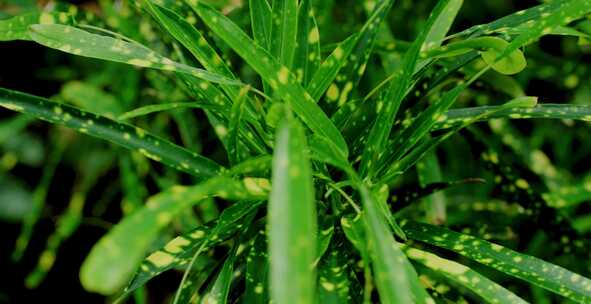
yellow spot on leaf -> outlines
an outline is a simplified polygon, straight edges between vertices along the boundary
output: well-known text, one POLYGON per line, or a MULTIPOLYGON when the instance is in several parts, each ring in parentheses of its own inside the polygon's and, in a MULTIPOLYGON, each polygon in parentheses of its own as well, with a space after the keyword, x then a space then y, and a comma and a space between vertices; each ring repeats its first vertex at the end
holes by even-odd
POLYGON ((177 237, 167 244, 164 249, 169 252, 172 253, 179 253, 183 250, 182 246, 183 247, 187 245, 191 243, 186 239, 182 237, 177 237))
POLYGON ((529 186, 528 182, 524 179, 520 178, 515 183, 516 186, 522 189, 526 189, 530 187, 529 186))
POLYGON ((287 67, 283 66, 278 73, 278 81, 282 84, 287 84, 289 79, 289 70, 287 67))
POLYGON ((335 289, 335 285, 333 283, 327 282, 321 282, 321 285, 325 290, 329 291, 333 291, 335 289))
POLYGON ((132 59, 127 62, 127 63, 133 65, 144 67, 149 67, 153 64, 150 61, 141 59, 132 59))
POLYGON ((309 32, 308 37, 308 43, 311 44, 317 43, 319 40, 319 32, 317 27, 315 27, 309 32))
POLYGON ((159 268, 164 267, 171 264, 174 260, 173 256, 165 252, 161 251, 157 251, 150 255, 147 259, 149 261, 157 267, 159 268))
POLYGON ((331 101, 336 101, 339 95, 339 90, 336 84, 333 83, 329 88, 326 94, 327 98, 331 101))

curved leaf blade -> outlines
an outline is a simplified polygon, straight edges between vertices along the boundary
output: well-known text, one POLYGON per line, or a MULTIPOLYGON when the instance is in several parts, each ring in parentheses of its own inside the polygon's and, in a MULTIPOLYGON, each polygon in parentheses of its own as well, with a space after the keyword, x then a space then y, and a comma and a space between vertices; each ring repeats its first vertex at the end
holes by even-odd
POLYGON ((221 75, 185 65, 168 59, 141 45, 101 35, 93 34, 75 27, 57 24, 36 24, 29 27, 29 34, 32 40, 42 45, 68 53, 81 56, 122 63, 141 67, 152 68, 169 71, 174 71, 194 76, 208 81, 217 83, 238 85, 240 82, 229 79, 221 75))
POLYGON ((407 248, 405 252, 409 258, 429 268, 442 275, 447 279, 461 286, 465 287, 476 294, 489 303, 500 303, 523 304, 527 304, 527 302, 505 288, 468 267, 450 260, 444 259, 434 254, 415 248, 407 248))
POLYGON ((206 178, 218 175, 224 169, 215 162, 158 137, 142 129, 126 124, 117 122, 103 116, 81 110, 74 107, 58 103, 39 97, 15 91, 0 88, 0 106, 36 117, 49 122, 66 126, 79 132, 103 139, 132 150, 136 150, 149 158, 174 168, 202 178, 206 178))
MULTIPOLYGON (((246 183, 242 183, 226 177, 216 177, 198 185, 189 187, 177 186, 150 198, 145 207, 125 218, 96 243, 82 265, 80 272, 80 280, 86 290, 108 295, 115 293, 126 284, 142 260, 148 248, 157 236, 159 231, 168 225, 172 219, 182 211, 208 197, 215 196, 233 200, 253 199, 253 200, 265 198, 266 191, 249 187, 246 183)), ((158 266, 165 266, 175 258, 169 254, 161 254, 151 260, 158 266)))
POLYGON ((468 235, 426 224, 410 221, 406 221, 401 225, 409 238, 421 241, 439 247, 447 249, 514 277, 519 278, 580 303, 591 303, 591 280, 561 267, 544 261, 535 257, 519 253, 499 245, 468 235))

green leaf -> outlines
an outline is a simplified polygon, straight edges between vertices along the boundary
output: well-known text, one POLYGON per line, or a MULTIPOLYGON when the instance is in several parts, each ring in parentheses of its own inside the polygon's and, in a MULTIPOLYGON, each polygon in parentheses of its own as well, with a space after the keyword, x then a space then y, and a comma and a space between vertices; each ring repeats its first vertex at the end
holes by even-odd
MULTIPOLYGON (((20 234, 17 239, 14 250, 12 254, 12 259, 18 261, 22 258, 25 251, 29 244, 35 226, 37 222, 41 217, 50 186, 57 167, 62 157, 67 141, 63 139, 57 141, 56 146, 52 147, 47 158, 40 181, 33 193, 33 205, 30 211, 25 215, 20 234)), ((29 116, 21 115, 21 117, 31 117, 29 116)))
POLYGON ((481 53, 482 59, 496 71, 502 74, 507 75, 511 75, 516 74, 522 71, 526 67, 527 63, 524 55, 520 50, 516 49, 504 56, 500 60, 496 60, 504 54, 511 44, 501 39, 497 38, 501 48, 491 48, 481 53))
MULTIPOLYGON (((145 0, 146 7, 156 20, 198 60, 208 71, 222 75, 237 82, 239 82, 228 65, 216 52, 213 47, 209 44, 204 35, 189 22, 190 18, 184 18, 173 11, 155 4, 152 4, 152 0, 145 0)), ((239 87, 232 85, 220 84, 221 88, 227 95, 225 95, 214 87, 202 82, 192 86, 203 94, 199 97, 207 99, 210 103, 214 103, 230 107, 231 103, 236 103, 242 96, 239 87)), ((264 145, 255 138, 251 138, 252 132, 245 126, 240 128, 240 133, 248 143, 253 145, 254 149, 258 152, 264 151, 264 145)), ((245 119, 257 125, 257 112, 247 98, 245 105, 245 119)), ((217 132, 217 130, 226 130, 228 125, 219 124, 215 126, 216 132, 228 150, 229 149, 227 141, 225 138, 228 132, 217 132)), ((212 123, 217 115, 210 115, 214 113, 207 113, 212 123)), ((229 115, 223 117, 229 121, 229 115)), ((192 79, 188 79, 190 83, 194 82, 192 79)))
POLYGON ((563 268, 531 256, 519 253, 499 245, 468 235, 455 232, 434 226, 411 221, 400 223, 410 239, 418 240, 432 245, 450 250, 511 276, 522 279, 579 303, 586 303, 591 302, 591 280, 569 271, 563 268))
POLYGON ((506 41, 497 37, 478 37, 452 43, 441 47, 428 50, 420 55, 424 58, 429 58, 436 57, 440 58, 458 56, 469 52, 473 49, 480 50, 480 54, 485 62, 498 72, 502 74, 509 75, 516 74, 525 69, 527 62, 523 53, 518 48, 506 56, 499 59, 499 57, 510 44, 506 41))
MULTIPOLYGON (((232 283, 234 264, 236 256, 236 249, 230 251, 229 255, 223 265, 218 275, 211 288, 203 297, 199 303, 206 304, 213 303, 226 304, 231 283, 232 283)), ((237 249, 237 246, 233 247, 237 249)))
POLYGON ((408 257, 443 276, 448 280, 466 288, 474 293, 489 303, 515 303, 524 304, 528 303, 505 288, 468 267, 450 260, 444 259, 434 254, 415 248, 408 248, 404 250, 408 257))
POLYGON ((231 111, 229 128, 228 141, 228 151, 230 163, 234 165, 240 163, 240 148, 238 134, 239 136, 239 130, 243 114, 243 109, 245 101, 246 100, 249 87, 244 87, 236 101, 233 105, 231 111))
POLYGON ((298 0, 274 0, 272 3, 272 24, 270 40, 270 52, 278 61, 281 64, 289 69, 291 69, 293 62, 294 54, 296 47, 297 32, 298 26, 297 22, 298 4, 298 0))
POLYGON ((412 77, 417 66, 420 52, 425 40, 441 15, 445 13, 449 4, 453 9, 457 5, 455 1, 447 0, 440 0, 431 13, 422 31, 405 54, 401 64, 401 71, 397 71, 392 80, 389 88, 383 98, 379 98, 376 104, 376 110, 377 117, 369 133, 366 146, 361 159, 360 172, 362 177, 368 176, 372 178, 375 172, 375 168, 379 168, 381 161, 380 157, 385 149, 389 137, 399 108, 402 102, 405 97, 412 82, 412 77))
MULTIPOLYGON (((484 117, 506 109, 517 108, 528 108, 537 105, 537 97, 526 96, 516 98, 498 107, 491 109, 490 112, 484 112, 463 120, 451 130, 443 134, 436 137, 426 137, 420 142, 413 137, 409 140, 420 143, 413 149, 408 149, 404 153, 410 151, 407 155, 402 157, 399 161, 392 162, 385 172, 382 176, 380 182, 386 184, 390 182, 397 176, 405 172, 428 153, 444 141, 464 128, 484 117)), ((433 127, 435 121, 444 118, 441 110, 436 111, 441 114, 425 118, 431 122, 426 122, 433 127)), ((447 92, 443 97, 443 100, 424 111, 419 116, 429 112, 432 107, 436 106, 449 101, 444 98, 451 92, 447 92)), ((457 87, 451 90, 457 89, 461 89, 461 87, 457 87)), ((412 122, 417 121, 418 117, 412 122)), ((443 107, 449 107, 447 104, 443 107)), ((407 127, 403 133, 408 129, 407 127)), ((420 123, 426 123, 424 121, 420 123)))
POLYGON ((319 30, 314 15, 314 11, 312 7, 311 0, 302 0, 299 5, 298 12, 298 19, 297 23, 298 27, 297 34, 297 46, 294 55, 293 71, 295 71, 296 75, 303 86, 306 86, 320 65, 321 58, 319 30))
POLYGON ((249 0, 249 4, 251 23, 254 41, 263 48, 268 50, 269 48, 271 34, 272 22, 272 13, 271 8, 267 0, 249 0))
POLYGON ((435 47, 439 47, 442 43, 446 35, 452 26, 453 22, 462 6, 464 0, 450 0, 438 17, 437 17, 425 38, 421 51, 424 51, 435 47))
POLYGON ((548 16, 552 14, 556 14, 562 7, 564 3, 572 0, 558 0, 544 3, 524 10, 518 11, 514 13, 498 19, 486 24, 477 25, 449 37, 450 38, 457 36, 467 36, 476 37, 484 34, 497 33, 497 32, 504 33, 521 25, 530 24, 538 20, 541 20, 543 16, 548 16))
POLYGON ((214 104, 213 104, 198 101, 194 102, 188 102, 170 103, 149 105, 134 109, 130 111, 124 113, 117 117, 118 120, 127 120, 138 117, 158 112, 181 109, 191 108, 195 108, 202 109, 224 113, 225 115, 229 116, 229 113, 225 113, 226 112, 226 107, 214 104))
MULTIPOLYGON (((174 217, 184 210, 208 197, 217 196, 228 200, 263 199, 266 195, 266 191, 259 187, 255 187, 246 180, 242 183, 226 177, 216 177, 198 185, 189 187, 177 186, 150 198, 144 208, 125 218, 96 243, 82 265, 80 272, 80 280, 86 290, 107 295, 113 294, 122 288, 128 281, 141 262, 148 248, 155 240, 160 230, 167 226, 174 217)), ((159 267, 168 265, 174 258, 170 255, 163 254, 158 256, 152 261, 159 267)))
POLYGON ((355 291, 355 286, 350 279, 350 269, 347 263, 348 250, 343 245, 343 240, 335 241, 331 243, 330 251, 322 259, 318 267, 319 276, 318 303, 328 304, 335 303, 350 303, 354 301, 352 295, 361 291, 361 288, 355 291))
POLYGON ((375 280, 382 303, 428 303, 432 300, 423 288, 419 284, 417 274, 408 260, 402 251, 399 244, 395 241, 383 215, 378 209, 377 202, 369 190, 362 186, 359 190, 363 204, 364 212, 361 217, 364 224, 366 238, 369 250, 375 276, 375 280))
POLYGON ((367 2, 373 7, 372 12, 367 21, 357 35, 358 37, 355 47, 346 61, 343 70, 339 73, 343 76, 334 83, 333 92, 338 92, 338 99, 333 99, 328 96, 328 101, 338 101, 339 107, 347 103, 351 94, 365 72, 368 61, 373 52, 373 48, 381 25, 388 14, 395 0, 386 0, 378 2, 367 2))
POLYGON ((123 40, 95 34, 71 26, 55 24, 47 24, 45 25, 37 24, 29 27, 29 33, 32 40, 42 45, 76 55, 123 63, 141 67, 145 67, 178 72, 194 76, 212 82, 228 84, 241 84, 238 82, 217 74, 200 69, 192 67, 170 60, 139 44, 127 42, 123 40))
POLYGON ((261 230, 259 234, 256 236, 248 254, 246 265, 246 272, 245 276, 246 280, 246 289, 244 295, 244 303, 263 304, 269 303, 269 286, 268 282, 269 268, 269 256, 267 252, 268 242, 267 236, 264 230, 261 230))
MULTIPOLYGON (((237 83, 239 83, 229 67, 224 61, 209 44, 204 35, 192 25, 182 17, 170 10, 156 4, 152 4, 153 0, 145 0, 144 2, 149 11, 162 26, 177 40, 186 48, 190 51, 193 56, 209 71, 226 77, 237 83)), ((221 83, 222 88, 234 101, 239 95, 239 88, 233 85, 229 86, 221 83)))
POLYGON ((69 24, 73 24, 73 18, 68 13, 62 12, 32 12, 10 18, 4 20, 0 20, 0 41, 25 40, 32 40, 29 34, 29 26, 36 24, 53 24, 58 23, 69 24))
POLYGON ((528 25, 528 30, 524 32, 512 41, 506 48, 497 58, 508 56, 521 47, 533 42, 542 36, 551 33, 557 27, 562 26, 582 17, 591 12, 591 0, 572 0, 563 2, 553 13, 543 13, 540 18, 528 25))
POLYGON ((262 155, 260 156, 254 157, 246 160, 236 165, 229 169, 228 173, 231 175, 242 175, 255 174, 255 176, 258 174, 265 174, 271 171, 272 165, 272 155, 262 155))
MULTIPOLYGON (((201 226, 187 233, 177 237, 168 242, 165 246, 151 253, 143 261, 134 277, 129 283, 120 297, 120 299, 126 296, 153 278, 170 269, 188 264, 199 249, 203 252, 228 240, 239 230, 246 218, 264 204, 262 201, 254 202, 245 200, 232 205, 225 209, 220 216, 214 223, 201 226)), ((252 180, 247 183, 256 183, 256 180, 252 180)))
POLYGON ((439 118, 455 101, 461 92, 465 89, 466 84, 457 86, 451 90, 444 93, 440 100, 436 103, 430 106, 424 111, 419 114, 402 132, 395 137, 393 141, 395 146, 394 152, 387 156, 386 160, 383 163, 390 168, 386 171, 391 171, 393 166, 395 166, 395 161, 399 159, 410 150, 424 137, 439 118))
POLYGON ((333 82, 341 69, 346 63, 349 56, 358 39, 358 35, 354 34, 338 44, 334 50, 325 60, 314 74, 307 87, 307 90, 310 95, 316 102, 325 94, 329 101, 335 101, 339 98, 340 93, 337 85, 333 82))
POLYGON ((308 159, 304 129, 292 118, 290 122, 283 120, 277 131, 273 162, 272 189, 269 201, 269 240, 271 300, 278 303, 314 303, 316 277, 313 265, 316 259, 316 215, 314 193, 310 164, 308 159))
MULTIPOLYGON (((426 187, 431 183, 442 181, 442 176, 441 167, 439 163, 439 160, 434 150, 425 155, 424 159, 417 163, 416 167, 419 181, 421 187, 426 187)), ((430 223, 444 223, 446 220, 446 197, 444 193, 440 192, 436 192, 423 199, 427 206, 426 213, 430 223)))
POLYGON ((445 129, 459 125, 475 117, 479 116, 479 121, 484 121, 498 118, 521 119, 569 119, 588 122, 591 122, 591 106, 585 105, 551 104, 541 104, 534 107, 518 107, 508 108, 504 106, 487 106, 449 110, 442 116, 438 120, 432 127, 433 130, 445 129))
POLYGON ((296 78, 287 67, 281 65, 266 51, 255 43, 235 24, 223 15, 201 2, 197 2, 192 7, 208 26, 214 32, 245 60, 272 88, 276 90, 277 94, 288 102, 306 125, 316 133, 324 136, 333 141, 338 148, 346 154, 348 150, 346 143, 339 131, 314 101, 298 83, 296 78))
POLYGON ((94 113, 111 117, 119 114, 123 111, 123 107, 114 96, 89 83, 77 81, 73 81, 65 84, 60 93, 64 100, 71 103, 76 106, 94 113))
POLYGON ((222 171, 222 167, 208 159, 165 140, 155 136, 142 129, 127 124, 119 123, 103 116, 80 110, 71 106, 58 103, 42 98, 18 92, 0 88, 0 106, 16 111, 28 114, 49 122, 66 126, 79 132, 103 139, 132 150, 136 150, 149 158, 201 178, 216 176, 222 171))

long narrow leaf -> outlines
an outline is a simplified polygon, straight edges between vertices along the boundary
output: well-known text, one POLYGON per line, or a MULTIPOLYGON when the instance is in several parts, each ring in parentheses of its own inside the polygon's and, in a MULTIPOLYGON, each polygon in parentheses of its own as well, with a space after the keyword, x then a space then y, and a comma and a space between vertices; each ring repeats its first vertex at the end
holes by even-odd
POLYGON ((524 280, 580 303, 591 303, 591 280, 569 271, 563 268, 531 256, 519 253, 504 247, 472 236, 451 231, 443 228, 411 221, 405 221, 402 226, 409 238, 417 240, 453 251, 468 258, 507 274, 524 280))
MULTIPOLYGON (((80 274, 80 280, 86 290, 108 295, 115 293, 127 283, 139 265, 147 250, 157 236, 159 231, 168 225, 172 219, 182 211, 186 209, 208 197, 217 196, 227 199, 237 200, 252 199, 263 199, 267 193, 262 188, 254 189, 246 184, 224 177, 215 177, 201 184, 190 187, 176 186, 149 199, 145 207, 125 218, 117 225, 95 245, 81 267, 80 274)), ((174 258, 170 255, 163 255, 153 261, 160 266, 168 264, 174 258)))
POLYGON ((461 286, 465 287, 479 296, 483 299, 490 303, 501 303, 524 304, 528 303, 510 291, 498 284, 468 267, 450 260, 444 259, 434 254, 415 248, 409 248, 404 251, 408 257, 433 270, 447 279, 461 286))
POLYGON ((502 106, 488 106, 450 110, 440 117, 437 122, 433 125, 432 130, 438 130, 453 127, 461 124, 466 121, 478 116, 482 117, 478 120, 488 120, 498 118, 521 119, 568 119, 591 122, 591 106, 585 105, 553 104, 541 104, 532 108, 505 108, 502 106))
POLYGON ((295 120, 290 121, 284 120, 278 128, 274 154, 273 165, 272 190, 269 201, 269 244, 270 266, 270 292, 272 301, 279 303, 310 303, 314 302, 316 276, 313 266, 316 259, 316 215, 314 193, 310 164, 308 158, 304 131, 295 120))
POLYGON ((132 150, 136 150, 151 159, 201 178, 211 177, 220 173, 222 167, 210 160, 187 150, 170 142, 155 136, 142 129, 130 125, 117 122, 103 116, 80 110, 71 106, 61 104, 42 98, 18 92, 0 88, 0 106, 16 111, 28 114, 49 122, 66 126, 79 132, 103 139, 132 150))
POLYGON ((272 24, 269 50, 270 50, 271 55, 277 58, 278 62, 290 69, 292 65, 296 47, 297 31, 298 27, 297 23, 298 5, 298 0, 272 0, 272 24))
POLYGON ((238 85, 239 82, 217 74, 200 69, 188 66, 171 60, 158 54, 144 46, 105 36, 94 34, 71 26, 55 24, 37 24, 30 26, 29 31, 32 40, 42 45, 76 55, 123 63, 136 66, 143 67, 180 72, 213 82, 238 85))
POLYGON ((29 27, 34 24, 52 24, 59 23, 68 24, 73 23, 72 17, 68 13, 62 12, 33 12, 17 16, 4 20, 0 20, 0 41, 25 40, 32 40, 29 34, 29 27))
POLYGON ((249 4, 251 23, 254 41, 264 48, 268 50, 269 48, 271 34, 272 22, 272 14, 271 7, 267 0, 249 0, 249 4))
POLYGON ((412 266, 402 251, 399 244, 394 240, 393 236, 388 227, 383 215, 378 209, 377 200, 374 199, 368 189, 361 187, 360 192, 363 205, 365 211, 362 216, 369 249, 375 275, 375 279, 382 303, 428 303, 432 300, 423 288, 419 285, 416 273, 412 266))
POLYGON ((299 5, 298 12, 298 18, 297 43, 297 47, 295 51, 293 69, 303 86, 306 86, 318 68, 321 60, 320 45, 320 36, 318 27, 314 15, 314 11, 310 0, 302 0, 299 5))
POLYGON ((528 30, 524 32, 512 41, 502 54, 498 57, 502 57, 508 55, 519 48, 537 40, 543 35, 551 33, 554 28, 565 25, 588 14, 591 10, 591 0, 570 0, 563 3, 554 13, 548 14, 542 14, 540 18, 528 26, 528 30))
MULTIPOLYGON (((224 210, 217 221, 212 224, 207 224, 175 238, 170 241, 163 247, 149 254, 142 262, 137 272, 124 290, 120 298, 123 298, 140 287, 153 278, 170 269, 188 264, 196 252, 200 247, 203 252, 226 241, 237 232, 245 219, 256 210, 262 206, 262 202, 240 201, 224 210), (216 238, 208 237, 214 235, 218 236, 216 238)), ((254 183, 254 181, 248 183, 254 183)))

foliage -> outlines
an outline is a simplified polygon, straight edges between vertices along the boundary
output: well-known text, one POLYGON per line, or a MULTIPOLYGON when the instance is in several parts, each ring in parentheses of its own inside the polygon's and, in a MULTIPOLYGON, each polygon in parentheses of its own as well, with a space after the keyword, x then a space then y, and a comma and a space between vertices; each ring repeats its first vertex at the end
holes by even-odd
POLYGON ((116 199, 109 192, 119 194, 122 217, 96 243, 79 269, 83 289, 119 300, 143 302, 145 293, 158 292, 158 286, 148 283, 167 270, 183 273, 171 298, 172 303, 439 303, 456 302, 525 303, 562 299, 591 304, 591 243, 590 190, 588 129, 591 118, 591 66, 581 58, 590 54, 591 0, 552 0, 458 32, 453 21, 473 12, 475 6, 459 0, 417 1, 323 1, 299 0, 201 1, 139 0, 135 1, 99 1, 95 11, 58 2, 40 8, 23 4, 9 6, 21 12, 0 21, 0 41, 26 40, 61 52, 60 56, 85 57, 65 67, 79 72, 62 80, 61 92, 48 98, 0 87, 0 106, 19 113, 0 121, 0 143, 4 154, 0 179, 0 219, 23 223, 12 257, 21 260, 47 207, 59 163, 73 165, 77 175, 70 199, 26 283, 31 288, 39 286, 65 248, 59 248, 90 218, 100 218, 116 199), (44 171, 35 189, 29 191, 10 171, 21 163, 44 171), (566 93, 551 101, 546 98, 541 82, 558 82, 554 89, 566 93), (104 193, 96 192, 109 172, 120 172, 104 193), (49 138, 41 143, 31 128, 37 125, 48 130, 49 138), (559 56, 544 48, 546 41, 558 42, 564 48, 559 56), (23 153, 37 149, 43 157, 23 153))

